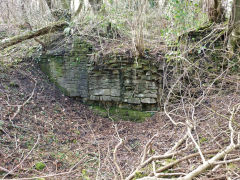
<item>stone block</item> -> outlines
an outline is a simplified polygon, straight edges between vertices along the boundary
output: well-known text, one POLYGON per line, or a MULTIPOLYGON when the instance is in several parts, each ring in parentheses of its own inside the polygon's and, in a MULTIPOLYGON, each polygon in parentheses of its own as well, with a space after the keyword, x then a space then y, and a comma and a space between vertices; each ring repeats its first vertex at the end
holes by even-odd
POLYGON ((157 94, 147 93, 149 94, 145 94, 144 97, 149 98, 157 98, 157 94))
POLYGON ((120 102, 121 100, 121 98, 119 97, 111 97, 111 100, 115 102, 120 102))
POLYGON ((111 101, 111 96, 100 96, 100 100, 103 101, 111 101))
POLYGON ((156 99, 152 98, 142 98, 141 101, 143 103, 149 104, 153 104, 156 103, 156 99))
POLYGON ((133 92, 131 91, 128 91, 124 92, 123 96, 124 94, 124 97, 129 98, 133 96, 133 92))
POLYGON ((120 96, 120 89, 111 89, 111 96, 120 96))
POLYGON ((151 75, 151 71, 147 71, 146 74, 146 76, 150 76, 151 75))
POLYGON ((125 86, 126 85, 127 85, 131 84, 131 80, 127 79, 124 81, 125 86))
POLYGON ((92 95, 88 98, 91 100, 95 101, 99 101, 100 97, 99 99, 99 96, 94 96, 92 95))
POLYGON ((135 84, 140 84, 145 82, 142 80, 133 80, 134 85, 135 84))
POLYGON ((143 93, 146 94, 158 94, 158 91, 156 90, 146 89, 148 90, 144 90, 143 93))
POLYGON ((146 95, 143 94, 140 94, 136 95, 137 97, 142 98, 146 95))
POLYGON ((105 96, 110 96, 111 94, 111 90, 109 89, 94 89, 92 93, 94 94, 92 95, 98 96, 102 96, 100 95, 105 96))
POLYGON ((148 81, 152 80, 152 76, 147 76, 143 75, 142 78, 144 80, 148 80, 148 81))
POLYGON ((138 98, 129 98, 128 100, 127 98, 127 102, 131 104, 140 104, 140 99, 138 98))

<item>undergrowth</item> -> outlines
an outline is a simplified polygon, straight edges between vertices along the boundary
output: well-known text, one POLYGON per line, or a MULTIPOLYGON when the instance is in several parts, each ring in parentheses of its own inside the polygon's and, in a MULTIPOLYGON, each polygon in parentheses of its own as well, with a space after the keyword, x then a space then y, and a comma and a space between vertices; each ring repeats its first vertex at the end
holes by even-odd
POLYGON ((138 122, 142 122, 146 120, 146 119, 151 117, 152 115, 153 117, 153 113, 149 112, 145 112, 134 110, 122 108, 115 107, 105 108, 101 106, 98 106, 94 105, 96 106, 91 106, 91 109, 97 114, 101 116, 106 118, 110 118, 115 121, 123 120, 126 121, 138 122))
POLYGON ((202 26, 207 20, 206 14, 202 13, 198 2, 194 1, 195 2, 170 0, 168 4, 164 6, 152 0, 150 1, 143 0, 139 1, 126 1, 122 0, 116 2, 112 1, 111 3, 103 3, 99 11, 97 12, 83 12, 79 17, 79 19, 74 21, 74 27, 76 27, 80 35, 93 37, 96 41, 97 38, 100 52, 110 48, 114 51, 119 48, 119 44, 126 44, 119 49, 122 49, 130 49, 138 55, 142 53, 147 49, 154 49, 162 43, 168 44, 171 42, 176 40, 179 35, 192 29, 196 29, 202 26), (108 47, 110 43, 116 42, 118 45, 108 47))

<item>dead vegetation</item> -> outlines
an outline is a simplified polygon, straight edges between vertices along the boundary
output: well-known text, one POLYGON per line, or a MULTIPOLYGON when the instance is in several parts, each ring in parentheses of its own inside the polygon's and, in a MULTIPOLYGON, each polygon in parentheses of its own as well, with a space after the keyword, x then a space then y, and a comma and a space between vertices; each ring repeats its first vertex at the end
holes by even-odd
MULTIPOLYGON (((164 45, 165 51, 170 52, 166 56, 167 62, 164 73, 159 75, 164 79, 163 95, 163 110, 142 123, 138 123, 126 121, 113 121, 109 118, 102 118, 97 115, 88 107, 82 104, 79 99, 72 99, 65 96, 55 87, 49 83, 48 79, 41 73, 34 62, 27 58, 22 59, 27 48, 20 52, 21 56, 16 59, 14 53, 23 48, 19 46, 8 49, 6 54, 1 54, 0 81, 0 179, 96 179, 176 179, 180 180, 195 179, 209 179, 213 180, 222 179, 240 179, 240 165, 239 161, 240 131, 239 60, 239 54, 232 54, 230 58, 222 40, 227 29, 221 25, 217 25, 209 31, 207 35, 195 35, 198 41, 192 47, 191 38, 177 51, 176 46, 168 48, 164 45), (9 58, 17 61, 6 66, 9 58), (176 64, 175 68, 171 69, 170 63, 176 64), (174 81, 169 81, 169 77, 175 77, 174 81), (222 44, 215 46, 220 39, 222 44)), ((155 38, 162 32, 157 32, 151 37, 146 35, 147 23, 145 18, 145 23, 134 24, 135 20, 127 34, 133 35, 130 39, 135 46, 128 42, 128 47, 139 48, 134 50, 146 49, 148 43, 142 44, 152 38, 153 45, 160 44, 161 40, 155 38)), ((95 31, 97 26, 101 26, 107 20, 103 17, 99 23, 94 23, 90 26, 81 26, 75 29, 80 35, 101 41, 99 48, 105 54, 111 38, 98 35, 103 31, 95 31)), ((112 29, 114 35, 119 36, 117 30, 121 28, 122 21, 115 23, 109 20, 112 14, 108 14, 107 19, 118 28, 112 29)), ((115 49, 125 50, 118 40, 114 39, 115 49)), ((149 13, 149 17, 154 20, 156 14, 149 13)), ((106 30, 109 24, 105 24, 101 29, 106 30)), ((137 12, 132 18, 136 18, 141 12, 137 12)), ((87 21, 81 21, 82 25, 87 21)))
POLYGON ((176 55, 175 57, 184 59, 167 76, 177 77, 174 82, 167 81, 169 77, 163 77, 166 81, 164 89, 168 94, 164 99, 164 107, 162 112, 156 112, 154 116, 142 123, 138 123, 123 121, 112 121, 110 116, 108 119, 99 117, 79 101, 63 96, 46 78, 39 70, 34 62, 26 59, 7 69, 1 65, 1 82, 0 86, 1 120, 0 128, 1 137, 0 141, 1 147, 0 153, 1 159, 0 163, 1 179, 34 179, 38 178, 55 179, 142 179, 239 179, 239 159, 239 110, 240 106, 239 89, 239 78, 234 67, 239 63, 230 59, 223 54, 218 55, 225 58, 219 66, 211 65, 211 71, 206 71, 201 64, 197 66, 197 62, 208 57, 212 49, 205 49, 206 55, 199 53, 198 60, 193 63, 191 59, 193 51, 189 51, 189 56, 176 55), (179 71, 180 66, 183 71, 179 71))

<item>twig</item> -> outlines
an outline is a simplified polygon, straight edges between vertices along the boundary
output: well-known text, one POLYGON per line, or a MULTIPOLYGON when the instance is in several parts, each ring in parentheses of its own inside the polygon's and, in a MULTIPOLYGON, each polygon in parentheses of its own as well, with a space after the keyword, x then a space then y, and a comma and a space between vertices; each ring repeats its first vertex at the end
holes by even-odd
POLYGON ((174 152, 188 137, 188 131, 182 138, 178 140, 172 148, 165 153, 166 154, 170 154, 174 152))
POLYGON ((17 166, 16 166, 5 175, 4 176, 2 179, 3 179, 7 176, 12 173, 25 161, 35 148, 39 142, 40 136, 40 134, 38 134, 38 137, 36 142, 32 148, 28 153, 17 166))
POLYGON ((14 173, 12 173, 7 169, 0 166, 0 170, 8 173, 9 174, 14 175, 14 173))
POLYGON ((179 180, 181 179, 171 178, 164 178, 150 177, 144 177, 137 180, 179 180))
POLYGON ((172 124, 178 126, 176 125, 181 125, 185 126, 185 124, 181 122, 177 122, 173 120, 173 119, 170 115, 170 114, 167 109, 167 107, 171 94, 172 94, 175 87, 178 83, 185 75, 192 65, 187 68, 183 70, 185 71, 180 75, 182 76, 179 76, 175 83, 171 86, 171 88, 168 93, 166 100, 164 103, 164 112, 172 123, 172 124))
MULTIPOLYGON (((168 169, 181 162, 186 160, 200 155, 199 152, 197 153, 191 154, 180 159, 166 165, 166 166, 160 168, 155 172, 159 173, 168 169)), ((220 150, 210 150, 212 151, 201 152, 204 154, 212 154, 217 152, 220 150)))
MULTIPOLYGON (((93 129, 92 129, 90 124, 89 123, 88 121, 89 130, 90 129, 93 135, 94 139, 94 140, 97 144, 98 150, 98 159, 99 163, 98 161, 98 167, 96 175, 96 179, 98 179, 99 174, 101 167, 101 154, 99 142, 98 142, 94 132, 93 129)), ((87 118, 85 114, 86 120, 87 118)))
POLYGON ((156 134, 149 140, 145 146, 143 153, 143 154, 142 158, 141 163, 145 163, 144 162, 146 159, 148 149, 154 138, 158 136, 158 133, 156 134))
POLYGON ((223 161, 218 161, 212 164, 215 164, 213 165, 227 164, 240 161, 240 158, 236 158, 236 159, 227 160, 223 161))
POLYGON ((75 171, 74 168, 76 168, 76 166, 77 166, 88 156, 86 156, 83 158, 74 165, 71 167, 69 171, 55 174, 50 174, 42 176, 34 177, 27 178, 23 178, 7 179, 4 180, 33 180, 43 178, 47 178, 51 177, 60 176, 64 175, 69 174, 75 171))
POLYGON ((209 160, 204 163, 184 177, 183 180, 190 180, 192 179, 214 164, 216 161, 222 158, 227 154, 231 152, 233 150, 239 147, 240 147, 240 145, 237 145, 231 144, 224 150, 223 150, 217 154, 209 160))
POLYGON ((186 122, 188 126, 187 129, 188 135, 191 139, 195 145, 195 146, 197 149, 204 164, 206 162, 205 157, 204 157, 199 145, 198 144, 195 140, 191 132, 192 130, 191 124, 190 123, 188 119, 187 122, 186 122))
POLYGON ((135 169, 126 179, 127 180, 131 180, 140 169, 143 168, 153 161, 158 160, 169 158, 173 157, 174 156, 182 153, 185 149, 181 149, 183 150, 180 150, 176 152, 166 154, 162 155, 158 155, 152 156, 146 160, 135 169))
POLYGON ((187 174, 185 173, 156 173, 155 177, 159 177, 170 176, 184 176, 187 174))
POLYGON ((9 118, 11 123, 12 123, 13 127, 14 125, 12 120, 19 114, 19 113, 22 108, 30 101, 33 96, 35 92, 37 82, 33 79, 35 82, 34 88, 31 94, 27 100, 21 105, 15 105, 17 106, 17 110, 13 115, 13 116, 9 118))
POLYGON ((113 152, 113 161, 120 175, 121 180, 123 180, 123 175, 121 170, 117 162, 117 157, 116 156, 118 148, 122 145, 123 141, 120 137, 119 142, 116 146, 113 152))
POLYGON ((26 178, 16 178, 14 179, 15 178, 11 179, 4 179, 7 180, 33 180, 43 178, 47 178, 52 177, 65 175, 71 173, 71 171, 67 172, 66 172, 55 174, 51 174, 43 176, 34 177, 26 178))

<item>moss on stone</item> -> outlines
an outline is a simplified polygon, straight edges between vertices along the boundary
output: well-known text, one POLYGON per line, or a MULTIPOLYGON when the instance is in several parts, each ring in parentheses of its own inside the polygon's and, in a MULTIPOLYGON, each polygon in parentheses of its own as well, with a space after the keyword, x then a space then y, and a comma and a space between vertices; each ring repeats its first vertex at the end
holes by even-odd
POLYGON ((96 106, 91 106, 92 110, 97 114, 98 114, 103 117, 108 118, 109 118, 109 116, 114 120, 116 121, 121 120, 137 122, 141 122, 145 121, 146 118, 150 118, 153 114, 149 112, 146 112, 134 110, 122 108, 114 107, 108 108, 110 109, 105 108, 102 106, 98 106, 94 105, 96 106))
POLYGON ((49 80, 55 84, 65 95, 69 95, 69 92, 57 82, 58 78, 62 76, 64 72, 62 68, 63 68, 63 64, 62 66, 63 60, 58 57, 49 57, 49 59, 43 58, 40 64, 40 67, 43 72, 48 76, 49 80))

